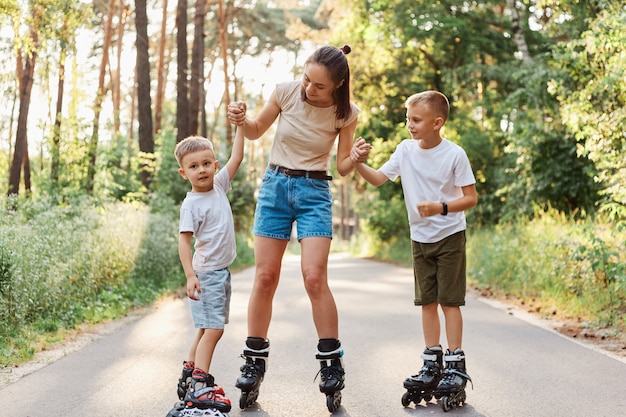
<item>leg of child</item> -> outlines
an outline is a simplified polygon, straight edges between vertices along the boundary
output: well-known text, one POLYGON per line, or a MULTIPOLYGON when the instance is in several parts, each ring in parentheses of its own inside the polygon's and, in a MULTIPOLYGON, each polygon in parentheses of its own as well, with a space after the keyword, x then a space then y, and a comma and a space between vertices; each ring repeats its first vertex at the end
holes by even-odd
POLYGON ((462 348, 462 343, 463 321, 460 306, 442 306, 443 314, 444 312, 446 335, 449 349, 452 353, 457 349, 462 348))
POLYGON ((209 374, 209 371, 211 361, 216 345, 224 333, 224 329, 200 329, 203 333, 198 342, 195 355, 195 367, 209 374))
POLYGON ((440 325, 438 309, 438 303, 435 302, 422 306, 422 325, 426 347, 428 348, 440 345, 440 325))
POLYGON ((197 347, 204 333, 204 329, 198 329, 196 333, 196 335, 192 344, 190 348, 187 361, 190 362, 195 362, 197 347))

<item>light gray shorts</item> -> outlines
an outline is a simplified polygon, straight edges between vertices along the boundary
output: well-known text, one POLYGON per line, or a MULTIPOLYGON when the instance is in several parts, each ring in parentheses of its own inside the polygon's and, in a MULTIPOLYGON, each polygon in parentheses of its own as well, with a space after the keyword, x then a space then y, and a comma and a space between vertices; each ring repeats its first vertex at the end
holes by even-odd
POLYGON ((210 329, 222 329, 228 323, 231 293, 231 275, 228 267, 220 270, 197 272, 196 274, 200 283, 201 292, 199 300, 188 299, 195 328, 210 329))

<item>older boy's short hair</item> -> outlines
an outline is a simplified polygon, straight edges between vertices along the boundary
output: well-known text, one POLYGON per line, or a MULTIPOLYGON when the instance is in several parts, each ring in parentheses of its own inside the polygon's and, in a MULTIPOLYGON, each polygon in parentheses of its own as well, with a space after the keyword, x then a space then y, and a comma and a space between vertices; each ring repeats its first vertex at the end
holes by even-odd
POLYGON ((438 91, 430 90, 414 94, 407 98, 404 106, 408 108, 417 105, 425 105, 436 114, 440 116, 446 121, 449 116, 450 107, 449 102, 446 96, 438 91))
POLYGON ((174 153, 177 161, 180 167, 183 157, 190 153, 199 151, 204 150, 210 150, 214 153, 214 149, 212 143, 209 139, 199 136, 191 136, 186 138, 181 141, 176 145, 174 153))

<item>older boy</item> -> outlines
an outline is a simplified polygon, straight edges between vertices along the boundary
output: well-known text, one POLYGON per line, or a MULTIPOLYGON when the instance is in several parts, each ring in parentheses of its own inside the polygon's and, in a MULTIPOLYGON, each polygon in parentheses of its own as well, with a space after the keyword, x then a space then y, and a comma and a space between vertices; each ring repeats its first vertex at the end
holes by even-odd
POLYGON ((405 388, 433 392, 438 396, 456 392, 464 388, 469 377, 466 371, 462 342, 463 324, 460 306, 465 304, 466 281, 465 258, 465 238, 466 221, 464 211, 478 204, 475 181, 468 158, 462 148, 441 136, 441 130, 449 116, 449 102, 443 94, 435 91, 425 91, 409 97, 406 101, 408 130, 412 138, 402 141, 386 163, 377 171, 362 162, 371 149, 361 138, 356 141, 351 152, 351 158, 361 176, 374 186, 379 186, 388 180, 395 181, 400 175, 409 220, 412 245, 415 282, 415 304, 422 307, 422 325, 426 347, 422 356, 425 364, 418 374, 407 378, 404 384, 405 388), (443 310, 448 348, 444 355, 440 342, 440 327, 438 305, 443 310), (443 371, 443 360, 447 365, 443 371))

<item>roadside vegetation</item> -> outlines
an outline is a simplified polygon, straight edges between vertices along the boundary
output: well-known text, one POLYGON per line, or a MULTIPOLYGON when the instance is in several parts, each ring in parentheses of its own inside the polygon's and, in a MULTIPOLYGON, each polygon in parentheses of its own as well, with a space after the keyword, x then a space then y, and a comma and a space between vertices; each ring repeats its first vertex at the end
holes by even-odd
MULTIPOLYGON (((523 309, 542 318, 566 322, 569 335, 585 334, 598 339, 610 338, 615 341, 616 349, 626 350, 626 222, 618 222, 582 220, 573 221, 555 210, 544 212, 537 212, 536 218, 494 226, 475 226, 471 224, 473 214, 468 215, 467 247, 468 267, 468 286, 476 289, 482 296, 496 299, 523 309)), ((352 250, 361 256, 367 256, 412 268, 410 243, 407 231, 385 242, 375 239, 360 239, 360 244, 352 250)))
MULTIPOLYGON (((97 202, 92 200, 76 201, 71 204, 59 205, 46 201, 25 200, 18 210, 6 209, 11 206, 5 199, 0 206, 0 366, 13 365, 30 360, 36 352, 63 338, 65 334, 79 326, 99 323, 124 316, 132 309, 149 305, 165 295, 175 293, 185 282, 178 256, 178 206, 170 201, 151 205, 135 202, 97 202)), ((241 232, 238 236, 238 257, 232 269, 252 263, 252 252, 246 235, 241 232)))

